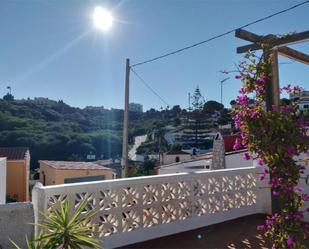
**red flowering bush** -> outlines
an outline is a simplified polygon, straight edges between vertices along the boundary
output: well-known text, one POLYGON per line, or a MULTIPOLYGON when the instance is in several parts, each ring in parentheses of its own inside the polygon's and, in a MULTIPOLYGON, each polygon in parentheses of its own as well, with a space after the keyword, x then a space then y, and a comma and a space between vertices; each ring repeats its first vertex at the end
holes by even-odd
MULTIPOLYGON (((241 131, 241 138, 236 140, 234 147, 236 150, 242 146, 247 147, 249 152, 244 154, 244 158, 248 159, 252 158, 257 160, 259 165, 263 168, 263 173, 259 176, 262 180, 269 174, 269 183, 273 196, 278 199, 280 206, 280 210, 269 217, 267 217, 266 224, 257 228, 265 231, 265 235, 271 239, 273 245, 273 249, 296 248, 305 248, 304 243, 304 239, 309 236, 309 227, 302 222, 304 212, 309 211, 304 209, 305 202, 309 200, 309 195, 302 194, 302 190, 298 185, 300 177, 304 172, 306 165, 305 161, 300 164, 294 158, 301 153, 308 153, 308 138, 305 130, 298 116, 299 112, 298 107, 296 103, 282 103, 279 107, 273 106, 267 110, 266 105, 266 88, 267 84, 271 84, 271 76, 269 69, 271 61, 259 58, 254 53, 250 52, 245 56, 245 61, 240 62, 239 67, 239 74, 235 77, 242 80, 242 87, 239 92, 241 94, 236 98, 237 106, 234 112, 234 117, 235 127, 241 131)), ((298 86, 292 87, 289 85, 281 89, 289 94, 298 94, 301 90, 298 86)))

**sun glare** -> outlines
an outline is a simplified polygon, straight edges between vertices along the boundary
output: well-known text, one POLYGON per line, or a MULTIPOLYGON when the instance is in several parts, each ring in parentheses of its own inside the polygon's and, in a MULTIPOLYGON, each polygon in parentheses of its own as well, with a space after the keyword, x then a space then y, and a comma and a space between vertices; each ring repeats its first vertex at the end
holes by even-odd
POLYGON ((94 25, 99 29, 103 31, 108 31, 112 26, 113 21, 113 17, 110 12, 103 8, 98 6, 94 10, 93 17, 94 25))

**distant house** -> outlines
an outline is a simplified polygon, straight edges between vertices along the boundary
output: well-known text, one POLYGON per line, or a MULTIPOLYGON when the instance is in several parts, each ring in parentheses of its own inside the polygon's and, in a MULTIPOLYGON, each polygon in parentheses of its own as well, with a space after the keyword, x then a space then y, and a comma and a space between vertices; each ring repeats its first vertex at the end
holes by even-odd
POLYGON ((0 204, 5 204, 6 202, 6 181, 7 183, 6 175, 7 167, 6 158, 0 158, 0 204))
POLYGON ((112 169, 106 167, 100 166, 94 163, 90 162, 84 162, 62 161, 50 161, 43 160, 39 161, 40 165, 40 182, 44 185, 55 185, 69 183, 84 182, 104 180, 113 179, 115 178, 112 169))
MULTIPOLYGON (((109 168, 113 171, 116 176, 116 178, 121 178, 122 169, 121 162, 120 160, 116 159, 115 160, 111 159, 106 159, 108 160, 101 160, 93 161, 92 163, 109 168)), ((134 171, 134 162, 130 160, 128 160, 128 174, 129 174, 134 171)))
MULTIPOLYGON (((185 172, 190 173, 198 171, 203 171, 214 170, 212 161, 213 157, 212 153, 207 153, 207 154, 196 156, 194 159, 186 161, 164 165, 161 165, 155 168, 158 175, 164 174, 183 173, 185 172)), ((225 155, 226 169, 236 168, 251 167, 255 164, 252 159, 248 160, 243 159, 242 154, 248 150, 238 150, 240 151, 227 152, 225 155)))
POLYGON ((173 152, 161 153, 160 156, 160 163, 161 165, 165 165, 175 163, 186 161, 190 160, 191 158, 191 154, 187 152, 181 151, 175 151, 177 152, 173 152))
POLYGON ((129 111, 131 112, 135 112, 142 113, 143 111, 143 105, 136 103, 130 103, 129 106, 129 111))
POLYGON ((7 195, 10 199, 15 200, 19 202, 28 201, 29 199, 29 183, 30 161, 30 153, 28 148, 24 147, 0 147, 0 157, 6 157, 7 161, 7 195))
POLYGON ((159 166, 155 168, 157 172, 157 174, 161 175, 164 174, 181 173, 185 172, 190 173, 190 172, 210 170, 211 166, 211 155, 208 160, 207 158, 202 159, 198 159, 175 163, 164 165, 159 166))

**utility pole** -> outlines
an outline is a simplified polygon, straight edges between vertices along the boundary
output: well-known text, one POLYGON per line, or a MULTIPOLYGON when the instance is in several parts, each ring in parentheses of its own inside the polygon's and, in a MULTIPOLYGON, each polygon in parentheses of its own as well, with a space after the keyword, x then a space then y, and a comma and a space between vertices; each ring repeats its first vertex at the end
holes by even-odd
POLYGON ((129 108, 129 89, 130 69, 130 61, 127 57, 126 61, 126 65, 125 84, 125 94, 124 111, 123 130, 123 140, 122 153, 121 166, 122 168, 121 177, 124 178, 127 176, 128 156, 128 128, 129 108))
POLYGON ((226 78, 220 81, 221 85, 221 102, 219 103, 223 104, 223 83, 227 80, 231 78, 229 77, 227 78, 226 78))

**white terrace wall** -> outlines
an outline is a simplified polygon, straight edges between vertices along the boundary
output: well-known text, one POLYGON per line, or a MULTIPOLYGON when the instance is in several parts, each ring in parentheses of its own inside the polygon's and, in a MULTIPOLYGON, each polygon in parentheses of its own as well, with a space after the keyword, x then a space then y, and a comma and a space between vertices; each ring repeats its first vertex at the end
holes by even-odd
POLYGON ((0 249, 10 249, 15 248, 10 241, 10 239, 20 246, 22 248, 26 248, 26 241, 25 239, 27 235, 30 240, 34 232, 34 217, 33 204, 24 202, 26 203, 15 203, 0 205, 0 249))
MULTIPOLYGON (((301 177, 300 181, 300 185, 303 189, 305 194, 309 195, 309 167, 306 167, 304 174, 301 177)), ((304 162, 305 154, 303 153, 296 159, 298 159, 300 163, 302 163, 304 162)), ((305 216, 304 214, 305 220, 307 222, 309 222, 309 212, 305 212, 305 216)), ((309 202, 306 202, 305 205, 304 209, 305 209, 309 208, 309 202)))
POLYGON ((7 172, 7 167, 6 158, 0 158, 0 204, 5 204, 6 200, 6 194, 7 172))
POLYGON ((110 180, 95 182, 49 186, 36 185, 33 190, 33 198, 36 222, 40 222, 40 213, 45 211, 52 207, 57 207, 62 200, 68 200, 73 208, 83 200, 88 199, 89 203, 87 210, 97 209, 98 211, 93 221, 97 226, 98 235, 106 249, 122 246, 198 228, 252 214, 270 212, 270 190, 258 181, 256 174, 258 169, 253 167, 228 169, 207 172, 183 173, 166 175, 110 180))

